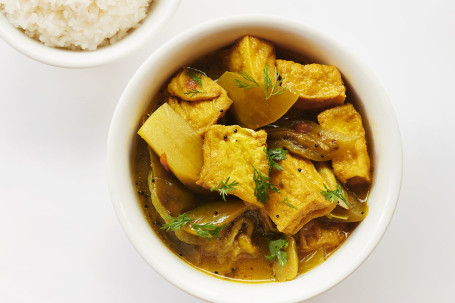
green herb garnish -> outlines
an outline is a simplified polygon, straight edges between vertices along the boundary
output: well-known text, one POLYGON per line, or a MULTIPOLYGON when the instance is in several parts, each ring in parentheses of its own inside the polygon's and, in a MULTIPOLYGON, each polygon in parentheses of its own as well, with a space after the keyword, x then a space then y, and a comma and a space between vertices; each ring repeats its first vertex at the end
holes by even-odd
POLYGON ((272 71, 272 75, 270 75, 270 69, 266 63, 264 66, 263 72, 264 86, 261 86, 255 79, 245 72, 242 71, 241 74, 244 80, 247 81, 242 81, 238 79, 234 79, 235 85, 240 88, 248 89, 255 88, 259 88, 264 92, 265 98, 267 101, 270 97, 283 94, 286 89, 285 87, 281 87, 282 82, 284 78, 279 79, 280 75, 275 66, 274 70, 272 71))
POLYGON ((350 206, 350 204, 348 203, 344 192, 339 184, 336 185, 336 189, 334 190, 329 190, 324 182, 324 188, 326 189, 325 191, 321 190, 321 194, 326 198, 324 199, 331 201, 331 202, 335 202, 340 200, 344 202, 349 208, 350 206))
POLYGON ((283 251, 282 250, 286 249, 289 243, 288 240, 284 239, 277 239, 279 240, 270 241, 269 243, 269 247, 270 255, 265 256, 266 259, 272 261, 276 259, 277 259, 280 265, 284 267, 287 263, 287 253, 283 251))
MULTIPOLYGON (((203 89, 202 80, 202 74, 200 73, 198 73, 191 69, 187 69, 186 71, 186 75, 192 79, 201 89, 203 89)), ((192 97, 200 93, 208 93, 204 90, 192 89, 190 90, 185 92, 184 94, 188 96, 192 97)))
POLYGON ((279 203, 282 203, 291 208, 296 209, 298 208, 296 207, 292 204, 287 202, 288 198, 285 198, 284 200, 279 203))
POLYGON ((183 228, 189 223, 193 221, 188 215, 184 213, 185 214, 181 214, 176 217, 168 216, 165 218, 171 222, 162 225, 161 229, 165 230, 166 231, 171 231, 169 230, 175 231, 183 228))
POLYGON ((190 90, 185 92, 184 94, 190 97, 194 97, 196 95, 200 93, 204 93, 206 91, 200 91, 196 89, 192 89, 190 90))
POLYGON ((254 195, 256 196, 257 200, 258 201, 264 204, 268 201, 270 200, 269 191, 270 190, 274 191, 275 192, 280 193, 279 189, 278 188, 275 184, 271 183, 271 178, 268 176, 263 175, 263 174, 250 163, 254 170, 253 179, 255 186, 254 195))
POLYGON ((266 150, 264 147, 264 151, 266 155, 269 162, 269 172, 273 170, 274 169, 279 170, 283 170, 283 168, 277 161, 283 160, 287 158, 286 155, 288 151, 282 148, 273 148, 266 150))
POLYGON ((203 224, 197 224, 193 223, 194 219, 191 219, 188 215, 184 213, 177 216, 178 217, 167 216, 166 219, 171 221, 170 222, 162 225, 161 229, 167 231, 171 231, 169 230, 175 231, 179 230, 183 228, 188 224, 190 224, 190 227, 195 230, 197 235, 202 238, 202 237, 210 241, 213 238, 217 239, 221 236, 219 235, 220 231, 226 227, 227 225, 217 226, 210 222, 203 224))
POLYGON ((219 191, 220 195, 221 195, 223 200, 226 201, 226 197, 230 191, 234 190, 236 185, 240 184, 236 181, 233 181, 229 184, 230 177, 229 177, 225 180, 227 181, 221 181, 215 186, 210 189, 210 191, 214 191, 215 190, 219 191))
POLYGON ((217 226, 211 223, 200 224, 196 224, 192 223, 190 225, 196 232, 199 237, 203 237, 209 241, 213 238, 217 239, 220 238, 220 234, 219 236, 220 231, 226 227, 226 226, 227 225, 217 226))

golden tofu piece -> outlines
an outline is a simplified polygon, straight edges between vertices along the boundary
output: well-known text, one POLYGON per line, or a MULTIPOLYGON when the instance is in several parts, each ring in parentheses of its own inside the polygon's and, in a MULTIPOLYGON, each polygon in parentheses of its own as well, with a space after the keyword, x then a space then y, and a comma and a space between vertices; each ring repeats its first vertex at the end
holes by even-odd
POLYGON ((218 97, 209 100, 197 101, 193 102, 181 101, 173 97, 169 98, 168 103, 199 135, 203 136, 210 127, 211 126, 217 123, 218 119, 224 116, 224 115, 231 105, 232 101, 227 95, 226 91, 223 90, 222 94, 218 97))
POLYGON ((283 169, 282 171, 275 170, 271 172, 272 183, 278 186, 280 193, 270 192, 270 200, 265 204, 265 208, 268 214, 277 226, 278 230, 288 235, 293 235, 299 231, 306 223, 315 218, 323 216, 331 212, 337 204, 329 201, 321 194, 321 190, 324 190, 324 180, 319 174, 310 160, 297 156, 293 156, 288 153, 286 159, 279 162, 283 169), (286 198, 287 200, 283 203, 286 198))
POLYGON ((354 147, 344 153, 333 158, 332 165, 336 177, 343 183, 347 183, 351 185, 371 183, 371 175, 370 158, 368 154, 366 138, 361 116, 355 109, 352 104, 348 103, 347 104, 326 110, 320 113, 317 118, 321 126, 336 131, 358 137, 354 147))
POLYGON ((263 207, 262 203, 258 202, 254 194, 255 186, 253 180, 254 171, 252 165, 263 174, 268 176, 269 164, 265 153, 267 134, 264 130, 255 131, 235 125, 231 126, 219 125, 214 125, 209 128, 205 135, 203 151, 203 166, 199 180, 195 183, 209 189, 216 186, 221 182, 226 180, 230 176, 230 182, 235 181, 239 183, 229 194, 235 195, 244 201, 246 204, 258 207, 263 207))
POLYGON ((313 110, 318 110, 343 104, 346 97, 345 92, 346 90, 339 71, 336 66, 332 66, 317 64, 312 64, 302 65, 292 61, 280 60, 276 60, 277 68, 283 79, 282 85, 286 87, 291 91, 299 95, 299 99, 295 105, 298 109, 313 110))
POLYGON ((168 85, 168 91, 171 95, 179 98, 186 101, 196 101, 207 100, 215 98, 221 95, 224 89, 211 79, 200 73, 192 69, 184 69, 178 74, 174 77, 168 85))
POLYGON ((251 36, 244 36, 236 42, 231 51, 228 64, 229 71, 238 73, 245 72, 260 83, 264 83, 263 76, 263 71, 266 63, 271 71, 275 68, 275 52, 274 45, 267 41, 251 36))
POLYGON ((319 220, 313 220, 305 225, 299 232, 296 236, 299 240, 299 249, 305 253, 314 251, 320 248, 323 248, 327 252, 339 246, 346 238, 346 234, 339 226, 345 225, 341 223, 336 223, 339 225, 335 225, 328 222, 322 222, 319 220))

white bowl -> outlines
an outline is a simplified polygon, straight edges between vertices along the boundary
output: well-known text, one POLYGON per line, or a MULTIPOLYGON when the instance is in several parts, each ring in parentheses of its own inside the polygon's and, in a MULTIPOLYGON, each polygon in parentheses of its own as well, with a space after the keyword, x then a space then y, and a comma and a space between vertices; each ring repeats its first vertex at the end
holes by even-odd
POLYGON ((20 30, 11 25, 5 16, 0 11, 0 37, 17 50, 26 55, 40 62, 55 66, 71 68, 81 68, 99 66, 121 58, 140 48, 151 41, 152 37, 159 32, 177 8, 181 0, 153 0, 148 14, 141 25, 124 38, 117 42, 107 46, 101 47, 94 51, 75 51, 56 48, 46 46, 40 42, 28 37, 20 30))
POLYGON ((190 29, 171 40, 150 56, 133 77, 122 94, 111 124, 108 141, 107 173, 110 190, 114 206, 121 224, 136 249, 153 268, 171 283, 195 296, 209 301, 222 302, 293 302, 305 300, 328 290, 352 273, 371 253, 383 235, 392 217, 398 199, 402 172, 402 155, 400 134, 393 109, 382 87, 372 73, 349 52, 333 40, 317 30, 306 25, 285 19, 269 16, 239 16, 225 18, 205 23, 190 29), (323 264, 291 281, 282 283, 239 283, 212 277, 190 266, 169 250, 150 227, 142 212, 135 189, 132 164, 133 152, 133 143, 136 139, 140 118, 146 110, 152 97, 173 72, 201 55, 230 44, 236 39, 246 34, 255 35, 269 40, 280 46, 311 58, 318 62, 337 66, 351 87, 351 93, 358 97, 366 126, 371 131, 372 137, 374 176, 368 203, 370 208, 369 214, 340 248, 323 264))

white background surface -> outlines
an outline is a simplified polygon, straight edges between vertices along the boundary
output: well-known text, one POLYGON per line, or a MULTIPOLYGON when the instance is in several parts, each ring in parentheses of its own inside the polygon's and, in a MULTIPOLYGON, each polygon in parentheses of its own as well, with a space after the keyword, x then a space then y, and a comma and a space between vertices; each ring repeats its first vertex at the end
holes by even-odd
POLYGON ((455 302, 455 199, 452 191, 455 184, 455 96, 455 2, 448 0, 418 1, 404 0, 398 1, 386 0, 373 2, 358 0, 295 1, 245 0, 216 1, 212 0, 182 0, 179 9, 159 36, 146 48, 123 60, 98 68, 75 70, 52 67, 30 60, 0 40, 0 302, 202 302, 171 285, 150 268, 129 243, 114 214, 107 189, 105 171, 106 141, 110 120, 122 90, 134 72, 150 53, 164 42, 188 27, 213 18, 240 13, 265 13, 286 16, 317 27, 347 46, 375 72, 385 88, 395 109, 401 130, 404 150, 404 173, 400 200, 392 223, 379 246, 358 270, 339 285, 308 302, 455 302))

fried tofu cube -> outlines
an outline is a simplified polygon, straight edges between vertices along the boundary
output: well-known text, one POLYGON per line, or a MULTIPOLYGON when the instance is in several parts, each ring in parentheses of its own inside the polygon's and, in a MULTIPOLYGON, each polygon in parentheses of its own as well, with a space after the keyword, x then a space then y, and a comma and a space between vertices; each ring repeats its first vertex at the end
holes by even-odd
POLYGON ((232 101, 227 95, 226 91, 222 91, 221 95, 212 99, 192 102, 182 101, 173 97, 169 98, 168 103, 199 135, 204 136, 207 130, 213 125, 217 123, 218 119, 224 116, 224 115, 231 105, 232 101))
POLYGON ((226 91, 218 84, 208 77, 191 69, 184 69, 172 79, 168 86, 168 91, 171 96, 167 102, 199 135, 203 136, 210 126, 216 124, 219 118, 223 117, 226 111, 231 106, 232 101, 228 96, 226 91))
POLYGON ((299 98, 295 105, 298 109, 313 110, 319 110, 343 104, 346 97, 345 93, 346 89, 342 80, 341 75, 337 67, 333 66, 317 64, 311 64, 303 65, 292 61, 280 60, 276 60, 277 68, 283 79, 282 85, 286 87, 291 91, 299 95, 299 98))
POLYGON ((168 91, 172 97, 174 96, 186 101, 195 101, 208 100, 216 98, 220 96, 224 90, 221 86, 220 86, 214 81, 208 77, 192 69, 187 69, 183 70, 172 79, 168 85, 168 91))
POLYGON ((235 125, 230 126, 220 125, 212 125, 205 135, 203 150, 203 166, 199 179, 196 183, 207 189, 211 189, 229 177, 231 182, 235 181, 239 183, 229 194, 235 195, 241 199, 248 205, 259 207, 263 207, 262 203, 258 202, 254 194, 255 186, 253 180, 254 169, 252 165, 263 174, 268 176, 269 164, 265 153, 267 134, 264 130, 255 131, 235 125))
POLYGON ((336 131, 358 137, 354 146, 346 152, 337 156, 332 159, 332 167, 337 178, 343 183, 352 185, 363 184, 367 184, 371 182, 371 171, 370 158, 368 153, 365 132, 360 114, 355 109, 352 104, 348 103, 347 104, 326 110, 320 113, 317 118, 321 126, 336 131))
POLYGON ((299 244, 299 250, 305 253, 311 252, 316 250, 322 247, 326 252, 339 246, 346 238, 346 233, 339 227, 345 224, 337 223, 338 225, 328 222, 322 222, 319 220, 313 220, 305 225, 299 232, 296 236, 298 240, 299 244))
POLYGON ((275 52, 274 45, 267 41, 251 36, 244 36, 236 42, 232 49, 228 59, 228 67, 229 71, 238 73, 245 72, 260 83, 263 83, 263 71, 266 64, 272 71, 275 67, 275 52))
POLYGON ((265 208, 268 214, 277 226, 279 231, 288 235, 293 235, 299 231, 304 225, 314 218, 323 216, 332 211, 337 204, 328 200, 321 194, 321 190, 324 190, 324 180, 319 174, 310 160, 301 157, 290 155, 288 152, 287 158, 279 162, 283 169, 282 171, 275 170, 270 173, 272 183, 278 186, 280 193, 270 192, 270 200, 265 204, 265 208))

